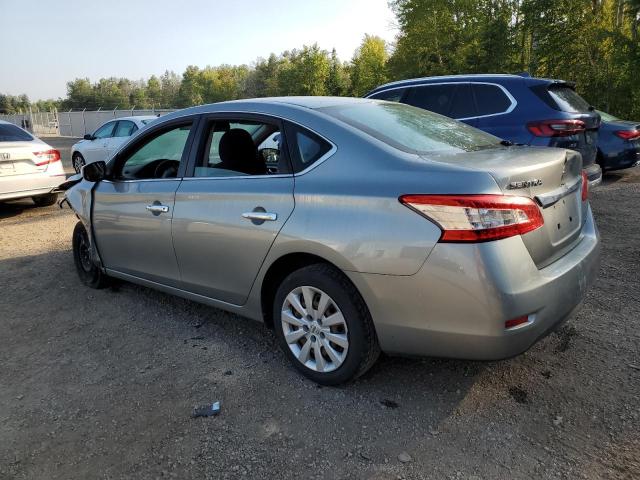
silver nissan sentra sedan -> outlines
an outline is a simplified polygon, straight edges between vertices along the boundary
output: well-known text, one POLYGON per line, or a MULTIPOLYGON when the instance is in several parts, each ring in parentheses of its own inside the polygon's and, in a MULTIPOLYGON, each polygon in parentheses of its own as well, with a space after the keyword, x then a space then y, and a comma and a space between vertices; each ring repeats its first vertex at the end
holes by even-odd
POLYGON ((575 313, 595 275, 599 259, 599 238, 587 197, 587 179, 582 175, 580 155, 570 150, 515 146, 457 121, 406 105, 366 99, 319 97, 285 97, 226 102, 173 112, 133 137, 105 162, 92 163, 66 184, 66 198, 80 219, 73 233, 74 260, 81 279, 89 287, 100 288, 113 278, 134 282, 260 320, 273 329, 286 356, 304 375, 321 384, 336 384, 358 377, 373 365, 380 352, 489 360, 520 354, 575 313))

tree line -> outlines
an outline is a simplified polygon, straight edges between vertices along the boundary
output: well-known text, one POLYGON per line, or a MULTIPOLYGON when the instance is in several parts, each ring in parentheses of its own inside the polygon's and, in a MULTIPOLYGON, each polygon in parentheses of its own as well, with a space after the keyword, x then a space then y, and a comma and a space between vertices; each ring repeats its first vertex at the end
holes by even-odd
MULTIPOLYGON (((360 96, 376 86, 387 81, 412 77, 469 73, 512 73, 527 72, 533 76, 559 78, 576 82, 578 92, 595 106, 621 117, 640 120, 640 0, 391 0, 389 4, 395 13, 399 30, 396 40, 392 46, 374 35, 367 35, 349 61, 340 61, 335 50, 327 51, 314 44, 257 59, 252 65, 189 66, 181 75, 169 71, 145 80, 132 80, 124 78, 104 78, 95 82, 82 78, 68 82, 66 98, 37 102, 33 105, 41 110, 52 109, 177 108, 232 99, 269 96, 302 95, 341 95, 360 96)), ((29 106, 28 97, 0 95, 0 111, 17 111, 29 106)))

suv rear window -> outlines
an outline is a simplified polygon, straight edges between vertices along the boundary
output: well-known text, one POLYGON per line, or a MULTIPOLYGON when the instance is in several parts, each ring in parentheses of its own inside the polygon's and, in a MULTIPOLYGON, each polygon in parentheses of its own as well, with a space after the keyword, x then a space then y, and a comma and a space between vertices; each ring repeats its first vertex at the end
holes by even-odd
POLYGON ((552 108, 556 110, 572 113, 588 112, 591 107, 589 103, 585 100, 569 85, 552 85, 547 86, 545 85, 538 85, 530 88, 534 93, 552 108))
POLYGON ((590 106, 588 102, 585 100, 571 88, 566 86, 564 87, 553 87, 549 88, 549 93, 562 111, 571 112, 583 112, 588 111, 590 106))
POLYGON ((356 103, 320 108, 319 110, 344 122, 397 149, 410 153, 447 152, 453 153, 491 148, 499 146, 501 140, 489 134, 444 116, 405 104, 372 102, 370 103, 356 103))
POLYGON ((15 141, 30 141, 34 138, 29 134, 16 126, 8 124, 0 124, 0 141, 8 142, 15 141))

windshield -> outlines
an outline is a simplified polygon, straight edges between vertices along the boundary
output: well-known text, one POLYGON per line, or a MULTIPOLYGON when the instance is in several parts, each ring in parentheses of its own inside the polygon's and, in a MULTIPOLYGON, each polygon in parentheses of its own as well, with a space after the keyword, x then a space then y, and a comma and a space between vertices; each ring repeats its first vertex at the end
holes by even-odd
POLYGON ((567 86, 551 86, 549 89, 549 93, 556 103, 561 111, 570 112, 589 112, 590 104, 571 88, 567 86))
POLYGON ((30 141, 34 138, 29 134, 16 126, 9 124, 0 124, 0 141, 6 142, 17 141, 30 141))
POLYGON ((373 102, 342 105, 320 108, 319 110, 344 122, 399 150, 413 153, 474 151, 485 148, 495 148, 502 140, 489 134, 444 116, 425 110, 403 104, 378 101, 373 102))

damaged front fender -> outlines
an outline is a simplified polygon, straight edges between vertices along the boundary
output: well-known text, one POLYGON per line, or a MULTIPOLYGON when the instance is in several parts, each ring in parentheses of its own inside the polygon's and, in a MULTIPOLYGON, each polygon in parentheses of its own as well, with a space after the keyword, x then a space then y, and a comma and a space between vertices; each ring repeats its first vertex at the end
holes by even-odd
POLYGON ((59 204, 61 209, 66 202, 73 211, 86 229, 90 242, 91 258, 94 264, 104 271, 103 265, 96 245, 91 219, 93 195, 93 191, 97 184, 96 182, 90 182, 84 179, 81 174, 70 177, 64 185, 71 183, 66 189, 63 200, 59 204))

